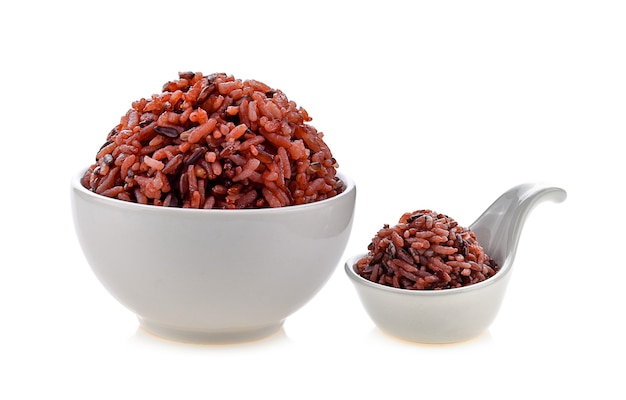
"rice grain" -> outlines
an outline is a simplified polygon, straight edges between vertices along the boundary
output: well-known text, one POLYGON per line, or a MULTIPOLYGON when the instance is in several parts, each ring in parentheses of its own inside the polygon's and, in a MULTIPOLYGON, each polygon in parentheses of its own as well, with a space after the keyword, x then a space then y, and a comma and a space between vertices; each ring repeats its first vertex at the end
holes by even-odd
POLYGON ((223 73, 204 75, 199 72, 180 72, 177 79, 164 83, 161 93, 137 100, 108 134, 105 142, 97 152, 95 161, 84 174, 81 184, 96 193, 126 201, 160 206, 227 209, 277 207, 309 203, 333 197, 343 191, 343 184, 336 175, 337 164, 323 138, 323 134, 307 123, 312 120, 306 110, 289 100, 283 92, 256 80, 241 80, 223 73))
POLYGON ((419 210, 412 213, 403 214, 396 226, 385 225, 377 233, 368 247, 368 254, 357 261, 354 267, 355 271, 364 278, 377 283, 404 289, 417 290, 437 290, 462 287, 480 282, 496 274, 499 269, 498 264, 488 256, 478 242, 474 233, 467 228, 462 227, 451 217, 428 210, 419 210))

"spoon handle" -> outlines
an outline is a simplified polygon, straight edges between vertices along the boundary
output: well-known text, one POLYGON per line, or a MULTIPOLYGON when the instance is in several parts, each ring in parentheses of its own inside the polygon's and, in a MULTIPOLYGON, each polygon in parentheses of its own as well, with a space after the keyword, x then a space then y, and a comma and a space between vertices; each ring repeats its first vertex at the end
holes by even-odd
POLYGON ((502 265, 511 263, 515 256, 520 235, 525 221, 530 211, 538 204, 545 201, 562 202, 566 199, 567 195, 566 191, 560 188, 537 183, 524 183, 514 187, 504 193, 494 202, 483 213, 474 223, 470 225, 470 229, 476 234, 478 240, 488 254, 502 265))

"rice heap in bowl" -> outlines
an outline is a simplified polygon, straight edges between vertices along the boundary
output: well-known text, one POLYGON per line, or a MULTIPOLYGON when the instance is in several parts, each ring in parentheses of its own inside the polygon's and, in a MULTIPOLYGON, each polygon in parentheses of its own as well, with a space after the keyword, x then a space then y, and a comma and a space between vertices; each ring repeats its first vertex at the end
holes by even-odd
POLYGON ((369 253, 355 263, 354 270, 364 278, 377 283, 398 288, 418 290, 436 290, 463 287, 483 281, 494 275, 499 269, 498 264, 488 256, 478 242, 474 233, 467 228, 462 227, 451 217, 428 210, 419 210, 412 213, 406 213, 400 219, 398 224, 392 227, 385 225, 372 240, 368 247, 369 253))
POLYGON ((343 191, 343 183, 336 175, 337 164, 323 138, 323 134, 307 123, 312 120, 306 111, 287 98, 284 93, 256 80, 243 80, 221 73, 206 76, 199 72, 179 73, 178 79, 165 83, 161 93, 136 101, 111 132, 97 154, 95 163, 88 168, 80 183, 87 188, 101 195, 137 203, 172 207, 231 209, 277 207, 309 203, 333 197, 343 191))

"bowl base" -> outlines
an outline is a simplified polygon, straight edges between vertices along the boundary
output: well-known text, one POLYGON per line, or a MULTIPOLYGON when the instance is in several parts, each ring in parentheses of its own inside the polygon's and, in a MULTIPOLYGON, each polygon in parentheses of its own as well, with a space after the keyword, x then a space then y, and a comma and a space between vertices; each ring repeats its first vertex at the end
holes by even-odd
POLYGON ((245 342, 259 340, 268 337, 277 332, 282 328, 284 321, 279 321, 278 323, 258 327, 234 329, 230 330, 226 329, 210 331, 201 331, 169 326, 140 317, 138 317, 140 323, 143 328, 150 333, 163 338, 187 343, 206 344, 224 344, 245 342))

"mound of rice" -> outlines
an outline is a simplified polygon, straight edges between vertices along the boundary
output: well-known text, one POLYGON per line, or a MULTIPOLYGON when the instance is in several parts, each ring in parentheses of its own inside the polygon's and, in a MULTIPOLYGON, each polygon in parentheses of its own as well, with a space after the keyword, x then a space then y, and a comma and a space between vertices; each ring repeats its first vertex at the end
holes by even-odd
POLYGON ((287 98, 284 93, 256 80, 241 80, 222 73, 205 76, 199 72, 183 72, 177 79, 166 83, 161 93, 136 101, 111 132, 97 154, 95 163, 89 167, 82 179, 83 186, 101 195, 137 203, 163 206, 228 209, 278 207, 309 203, 333 197, 343 191, 343 184, 336 175, 337 164, 323 138, 323 134, 307 123, 312 120, 306 111, 287 98))
POLYGON ((419 210, 412 213, 406 213, 400 219, 398 224, 392 227, 386 225, 379 231, 368 247, 369 253, 354 264, 355 271, 364 278, 377 283, 402 289, 436 290, 462 287, 480 282, 494 275, 499 269, 498 264, 489 257, 478 242, 474 233, 467 228, 462 227, 451 217, 428 210, 419 210))

